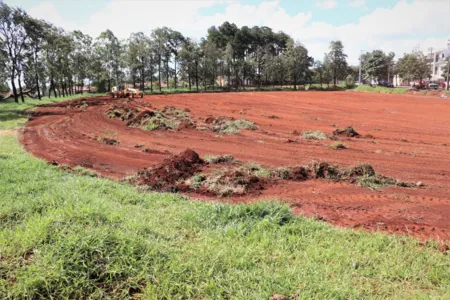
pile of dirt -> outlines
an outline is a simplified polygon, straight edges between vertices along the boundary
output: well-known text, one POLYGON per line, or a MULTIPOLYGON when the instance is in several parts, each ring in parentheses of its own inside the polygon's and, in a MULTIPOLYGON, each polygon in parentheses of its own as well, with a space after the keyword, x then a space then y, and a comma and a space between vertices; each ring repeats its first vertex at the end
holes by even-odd
POLYGON ((350 126, 343 129, 337 129, 332 132, 333 135, 336 136, 354 137, 358 137, 361 135, 351 126, 350 126))
POLYGON ((152 190, 168 192, 177 192, 179 189, 179 183, 181 180, 185 180, 192 176, 200 170, 204 162, 195 151, 188 149, 178 155, 175 155, 165 160, 160 164, 152 168, 143 170, 138 173, 136 181, 139 184, 148 186, 152 190))

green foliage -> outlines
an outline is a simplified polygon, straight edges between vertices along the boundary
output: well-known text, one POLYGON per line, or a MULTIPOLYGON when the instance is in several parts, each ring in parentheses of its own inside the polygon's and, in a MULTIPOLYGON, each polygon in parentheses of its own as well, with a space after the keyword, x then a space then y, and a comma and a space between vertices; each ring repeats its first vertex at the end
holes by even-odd
POLYGON ((333 81, 335 88, 337 85, 337 81, 344 79, 347 74, 347 62, 346 60, 347 56, 344 52, 344 47, 341 41, 331 41, 329 48, 330 50, 324 61, 324 63, 328 69, 327 71, 331 77, 333 81))
POLYGON ((355 85, 355 83, 353 75, 348 75, 346 78, 345 83, 345 87, 348 89, 350 89, 354 87, 355 85))
POLYGON ((0 202, 0 298, 124 298, 139 297, 152 299, 195 298, 222 299, 226 298, 267 299, 274 294, 292 295, 296 293, 305 298, 447 298, 450 282, 447 254, 439 252, 433 242, 422 243, 411 238, 337 228, 323 222, 292 215, 288 206, 276 202, 234 205, 191 201, 173 194, 141 193, 122 183, 67 173, 34 158, 23 151, 13 136, 0 136, 0 189, 1 193, 0 202))
POLYGON ((414 52, 410 54, 406 54, 401 58, 399 59, 396 65, 395 71, 400 77, 409 81, 426 79, 430 76, 431 72, 429 66, 428 61, 425 55, 421 52, 414 52))
POLYGON ((386 54, 381 50, 376 50, 362 55, 361 59, 362 63, 362 72, 364 79, 369 81, 374 80, 387 80, 392 70, 393 66, 393 60, 395 56, 393 52, 386 54))

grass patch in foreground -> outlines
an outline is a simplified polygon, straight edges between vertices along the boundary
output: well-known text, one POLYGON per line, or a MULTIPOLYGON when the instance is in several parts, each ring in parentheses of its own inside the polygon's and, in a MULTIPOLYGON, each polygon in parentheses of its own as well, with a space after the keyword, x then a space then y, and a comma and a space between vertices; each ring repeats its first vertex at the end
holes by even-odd
POLYGON ((65 101, 72 100, 80 98, 100 96, 105 94, 77 94, 71 96, 55 98, 42 97, 42 100, 35 99, 29 98, 30 97, 25 98, 25 103, 20 102, 15 104, 14 99, 11 99, 0 101, 0 130, 15 129, 22 127, 26 123, 28 119, 28 115, 26 112, 27 109, 30 109, 38 105, 65 101))
POLYGON ((126 298, 131 296, 152 299, 194 298, 211 299, 267 299, 273 294, 292 295, 296 293, 303 298, 448 298, 450 280, 448 256, 437 251, 435 243, 426 243, 423 247, 415 239, 341 229, 315 220, 293 216, 287 206, 277 203, 260 203, 248 205, 232 205, 195 202, 174 194, 140 193, 128 185, 103 179, 67 173, 27 154, 11 134, 0 138, 0 298, 126 298))
POLYGON ((381 86, 373 87, 362 85, 360 85, 353 89, 351 89, 352 91, 363 92, 383 93, 388 94, 405 94, 409 91, 408 90, 407 88, 398 88, 400 87, 394 88, 383 87, 381 86))

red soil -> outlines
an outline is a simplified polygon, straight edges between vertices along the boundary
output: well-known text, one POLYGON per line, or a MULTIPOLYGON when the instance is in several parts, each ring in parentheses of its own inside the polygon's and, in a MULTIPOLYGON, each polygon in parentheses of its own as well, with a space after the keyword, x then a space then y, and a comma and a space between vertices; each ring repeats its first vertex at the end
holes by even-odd
MULTIPOLYGON (((124 104, 126 100, 109 98, 89 99, 87 107, 75 101, 67 103, 39 108, 24 130, 21 140, 27 150, 48 161, 92 168, 105 177, 121 178, 161 163, 172 154, 177 154, 189 148, 202 155, 232 154, 236 159, 271 166, 306 165, 312 160, 324 160, 344 166, 350 166, 360 162, 369 162, 378 173, 408 182, 423 182, 426 187, 418 188, 391 187, 373 191, 345 183, 333 183, 322 180, 286 181, 267 187, 259 197, 234 197, 215 199, 234 203, 257 201, 261 199, 279 199, 289 202, 296 213, 321 219, 336 225, 406 234, 426 239, 450 240, 450 103, 449 99, 425 96, 335 92, 246 92, 248 93, 191 94, 148 96, 135 101, 136 107, 146 107, 150 102, 154 110, 169 106, 190 110, 191 119, 200 124, 221 116, 249 119, 257 124, 258 130, 244 130, 238 135, 221 135, 216 132, 183 127, 176 131, 146 131, 128 126, 121 119, 109 119, 104 113, 115 104, 124 104), (338 137, 348 149, 336 151, 329 146, 335 141, 307 141, 292 133, 318 129, 329 135, 337 128, 343 128, 351 126, 363 137, 338 137), (102 137, 120 141, 119 145, 106 145, 98 140, 102 137)), ((195 195, 209 201, 211 197, 195 195)))

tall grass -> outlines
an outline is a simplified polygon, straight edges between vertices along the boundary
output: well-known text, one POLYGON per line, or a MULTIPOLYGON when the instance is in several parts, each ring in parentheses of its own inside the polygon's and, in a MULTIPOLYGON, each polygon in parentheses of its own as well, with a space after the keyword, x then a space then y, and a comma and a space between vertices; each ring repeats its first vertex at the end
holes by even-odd
POLYGON ((87 299, 140 297, 151 299, 267 299, 273 294, 296 295, 300 298, 345 298, 356 299, 379 298, 448 298, 450 282, 449 261, 448 256, 438 251, 434 243, 426 243, 422 246, 415 239, 338 228, 312 219, 294 216, 286 205, 276 202, 266 202, 248 205, 232 205, 192 201, 178 195, 153 193, 140 193, 129 185, 104 179, 65 172, 27 154, 11 134, 0 138, 0 299, 49 299, 54 298, 87 299))

